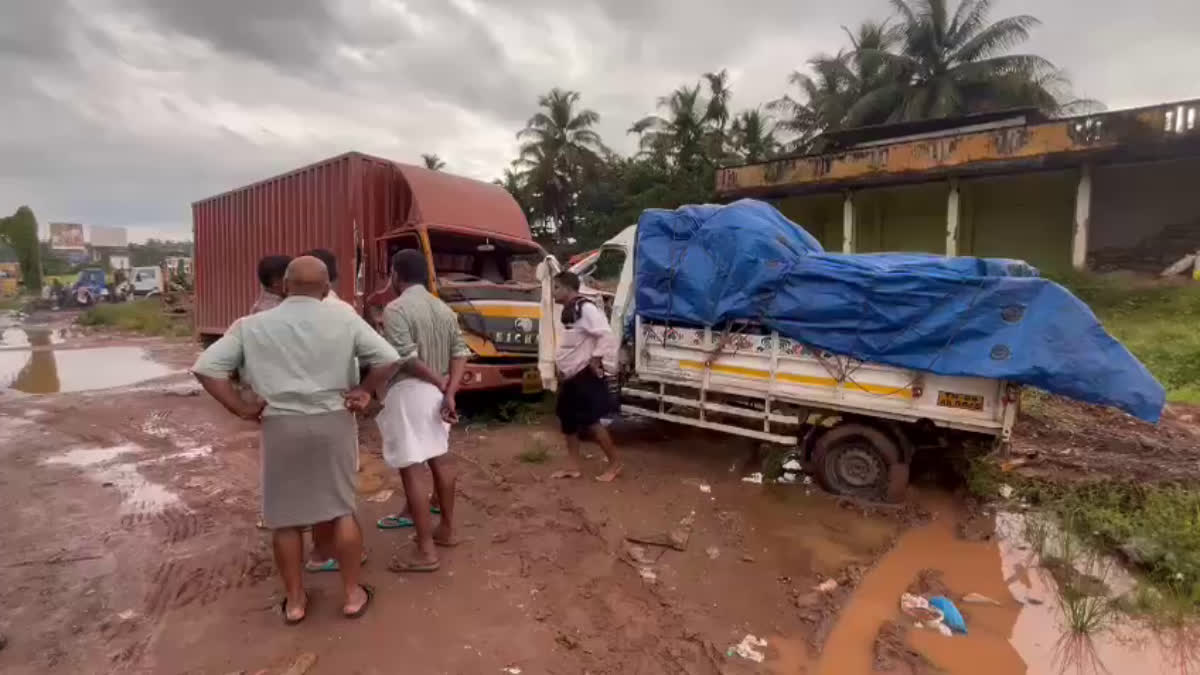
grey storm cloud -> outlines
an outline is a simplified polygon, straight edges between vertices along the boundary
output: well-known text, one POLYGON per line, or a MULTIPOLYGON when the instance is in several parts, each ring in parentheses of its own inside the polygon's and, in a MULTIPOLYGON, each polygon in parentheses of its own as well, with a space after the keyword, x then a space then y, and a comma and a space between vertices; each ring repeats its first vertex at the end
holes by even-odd
MULTIPOLYGON (((352 148, 403 161, 419 161, 420 153, 439 153, 453 171, 487 180, 498 175, 516 153, 515 133, 535 109, 537 96, 555 86, 579 90, 585 105, 601 113, 600 131, 610 147, 629 152, 635 143, 625 132, 631 122, 654 110, 656 98, 708 71, 729 68, 736 107, 754 107, 787 91, 786 76, 817 52, 834 52, 845 43, 840 27, 890 15, 888 0, 713 2, 694 0, 335 0, 0 0, 0 85, 6 96, 0 115, 0 213, 28 203, 43 222, 57 219, 133 227, 131 235, 187 235, 192 200, 352 148)), ((1075 92, 1116 108, 1198 96, 1200 4, 1192 0, 1159 0, 1149 3, 994 0, 993 16, 1032 13, 1044 22, 1025 49, 1047 56, 1072 76, 1075 92)))

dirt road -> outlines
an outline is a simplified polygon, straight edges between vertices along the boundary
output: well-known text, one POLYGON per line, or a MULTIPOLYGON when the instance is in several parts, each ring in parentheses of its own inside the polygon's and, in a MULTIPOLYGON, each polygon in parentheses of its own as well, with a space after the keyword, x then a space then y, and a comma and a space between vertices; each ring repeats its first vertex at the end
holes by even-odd
MULTIPOLYGON (((281 626, 267 535, 257 529, 257 439, 255 426, 232 419, 181 373, 121 388, 30 397, 11 393, 0 400, 0 536, 6 544, 0 566, 0 625, 11 637, 0 663, 5 673, 93 672, 217 673, 278 667, 305 651, 318 655, 312 673, 484 673, 514 667, 526 673, 736 672, 724 652, 748 633, 804 640, 829 628, 832 610, 805 618, 795 601, 823 579, 870 566, 904 526, 903 518, 870 518, 799 486, 766 487, 741 482, 742 466, 753 448, 719 439, 628 439, 628 475, 614 486, 548 479, 563 464, 559 439, 549 428, 469 426, 456 432, 452 446, 462 473, 462 519, 469 542, 451 552, 440 574, 400 577, 385 571, 386 560, 409 535, 367 528, 368 580, 380 590, 376 606, 358 623, 339 618, 335 577, 313 575, 314 603, 309 621, 294 629, 281 626), (649 548, 629 557, 625 535, 666 533, 694 512, 693 532, 686 551, 649 548), (550 449, 549 462, 529 465, 516 456, 540 446, 550 449)), ((401 492, 382 504, 369 499, 400 486, 379 460, 377 436, 364 429, 361 518, 367 524, 397 507, 401 492)), ((154 346, 155 362, 183 369, 193 356, 191 345, 154 346)))
POLYGON ((340 618, 336 575, 310 575, 311 617, 299 627, 282 626, 268 535, 254 527, 258 514, 257 426, 233 419, 201 392, 184 371, 196 352, 188 343, 65 339, 48 354, 19 344, 20 357, 0 353, 0 360, 24 361, 12 383, 46 382, 47 360, 57 368, 52 391, 120 381, 118 388, 29 395, 11 391, 0 396, 0 629, 11 641, 0 657, 3 673, 282 673, 302 655, 316 656, 308 673, 766 673, 926 672, 911 643, 947 664, 976 663, 971 654, 991 654, 995 673, 1021 673, 1022 660, 1008 641, 1022 607, 1009 589, 996 542, 962 542, 954 536, 962 505, 943 494, 917 492, 907 507, 869 509, 832 498, 804 485, 761 485, 743 482, 755 448, 726 438, 642 428, 622 435, 628 471, 615 485, 549 479, 564 463, 562 444, 550 427, 467 424, 456 430, 451 444, 462 477, 460 509, 466 543, 447 553, 440 573, 400 577, 385 570, 387 559, 407 541, 408 532, 380 532, 371 524, 400 505, 399 481, 380 461, 378 437, 369 424, 361 431, 360 514, 370 555, 366 575, 379 594, 368 616, 353 622, 340 618), (977 632, 948 648, 933 636, 887 632, 898 594, 925 568, 942 564, 958 594, 976 590, 997 597, 1005 607, 973 611, 977 632), (685 551, 649 546, 631 549, 626 536, 664 535, 691 520, 685 551), (762 665, 730 651, 749 634, 768 639, 762 665), (833 590, 813 590, 832 578, 833 590), (531 463, 544 448, 548 461, 531 463))

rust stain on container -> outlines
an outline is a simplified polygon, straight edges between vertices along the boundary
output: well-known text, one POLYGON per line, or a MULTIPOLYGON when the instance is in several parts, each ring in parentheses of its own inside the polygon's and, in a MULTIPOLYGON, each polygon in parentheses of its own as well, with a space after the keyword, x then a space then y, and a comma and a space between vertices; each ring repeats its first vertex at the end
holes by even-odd
POLYGON ((260 290, 255 270, 260 257, 272 254, 295 255, 314 248, 327 248, 337 256, 339 276, 335 289, 339 296, 361 308, 363 296, 376 289, 359 287, 355 280, 383 279, 386 265, 376 240, 392 231, 433 226, 474 234, 532 242, 529 226, 516 202, 503 188, 471 179, 356 153, 349 153, 193 203, 193 221, 195 248, 196 326, 200 335, 219 335, 247 311, 260 290))

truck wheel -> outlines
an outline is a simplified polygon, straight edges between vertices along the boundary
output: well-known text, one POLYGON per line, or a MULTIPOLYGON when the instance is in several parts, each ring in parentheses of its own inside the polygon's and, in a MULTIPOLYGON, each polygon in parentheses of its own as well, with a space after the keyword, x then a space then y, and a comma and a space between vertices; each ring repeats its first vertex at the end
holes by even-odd
POLYGON ((903 463, 898 446, 886 433, 862 424, 849 423, 836 426, 818 438, 813 449, 812 464, 817 480, 829 493, 876 500, 901 501, 908 479, 908 465, 903 463))

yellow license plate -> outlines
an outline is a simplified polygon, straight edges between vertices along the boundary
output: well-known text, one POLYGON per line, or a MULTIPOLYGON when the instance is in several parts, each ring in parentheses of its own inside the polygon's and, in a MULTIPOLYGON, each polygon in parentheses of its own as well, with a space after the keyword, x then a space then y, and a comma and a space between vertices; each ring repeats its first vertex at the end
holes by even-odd
POLYGON ((984 397, 979 395, 975 395, 943 391, 938 392, 937 406, 976 411, 982 411, 984 408, 984 397))
POLYGON ((540 374, 538 370, 528 370, 523 373, 522 386, 523 393, 530 394, 541 392, 543 388, 540 374))

